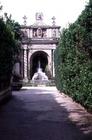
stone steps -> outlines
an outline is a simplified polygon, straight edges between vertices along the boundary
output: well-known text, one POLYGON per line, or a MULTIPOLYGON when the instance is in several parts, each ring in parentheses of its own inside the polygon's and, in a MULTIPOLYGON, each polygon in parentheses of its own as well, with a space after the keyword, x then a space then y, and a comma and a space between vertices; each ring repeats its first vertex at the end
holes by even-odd
POLYGON ((55 86, 55 81, 54 80, 50 80, 46 81, 48 80, 44 81, 46 80, 40 81, 42 80, 37 80, 33 81, 31 80, 27 82, 23 82, 23 86, 55 86))

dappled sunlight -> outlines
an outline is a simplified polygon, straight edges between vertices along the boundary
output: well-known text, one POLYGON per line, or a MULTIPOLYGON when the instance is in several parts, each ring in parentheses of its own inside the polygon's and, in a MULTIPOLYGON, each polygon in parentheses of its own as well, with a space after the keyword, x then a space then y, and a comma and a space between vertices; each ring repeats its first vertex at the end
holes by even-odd
POLYGON ((60 106, 65 108, 69 114, 68 115, 69 120, 70 120, 78 126, 80 127, 80 131, 81 129, 85 134, 92 133, 92 114, 88 113, 85 109, 84 107, 83 107, 79 104, 73 101, 72 98, 69 97, 63 93, 61 93, 59 94, 58 92, 58 97, 57 95, 55 99, 59 105, 60 106))

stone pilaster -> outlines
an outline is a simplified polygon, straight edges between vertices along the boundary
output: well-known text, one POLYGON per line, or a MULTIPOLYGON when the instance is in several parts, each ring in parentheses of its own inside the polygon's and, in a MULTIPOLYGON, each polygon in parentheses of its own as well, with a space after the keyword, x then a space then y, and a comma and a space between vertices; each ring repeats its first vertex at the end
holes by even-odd
POLYGON ((29 52, 30 52, 28 48, 27 50, 27 77, 29 81, 30 79, 30 63, 29 52))
POLYGON ((27 49, 24 49, 24 81, 27 82, 28 80, 27 71, 28 73, 27 66, 27 49))
POLYGON ((21 73, 20 71, 22 77, 24 77, 24 49, 22 49, 21 52, 21 71, 20 69, 21 73))
POLYGON ((29 29, 29 38, 32 38, 33 37, 32 33, 32 29, 29 29))

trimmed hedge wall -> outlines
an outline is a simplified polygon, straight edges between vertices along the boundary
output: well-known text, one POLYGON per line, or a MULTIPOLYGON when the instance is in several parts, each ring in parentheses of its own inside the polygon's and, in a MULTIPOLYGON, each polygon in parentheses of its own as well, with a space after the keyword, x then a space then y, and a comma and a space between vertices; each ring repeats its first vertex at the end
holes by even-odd
POLYGON ((13 36, 11 32, 7 26, 1 18, 0 21, 0 91, 1 91, 8 88, 10 86, 11 78, 13 63, 13 57, 15 52, 14 52, 16 47, 15 40, 14 41, 13 36))
POLYGON ((18 23, 11 19, 11 16, 8 17, 7 13, 4 13, 5 17, 1 18, 0 16, 0 91, 2 91, 6 89, 10 86, 11 82, 12 74, 13 67, 18 55, 19 55, 20 49, 20 42, 21 38, 20 25, 18 23))
POLYGON ((85 10, 84 10, 76 21, 76 22, 68 26, 70 27, 66 29, 63 29, 60 39, 59 44, 55 52, 55 70, 56 78, 55 76, 56 81, 56 85, 59 90, 67 94, 73 98, 75 100, 80 103, 84 106, 92 111, 92 1, 90 0, 88 4, 85 8, 85 10))

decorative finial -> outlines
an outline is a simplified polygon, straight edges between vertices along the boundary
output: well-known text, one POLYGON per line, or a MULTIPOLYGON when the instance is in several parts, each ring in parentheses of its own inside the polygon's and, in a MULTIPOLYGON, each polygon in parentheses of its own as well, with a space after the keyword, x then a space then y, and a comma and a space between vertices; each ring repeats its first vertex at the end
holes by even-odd
POLYGON ((24 20, 24 25, 28 24, 27 23, 27 18, 25 14, 23 18, 24 20))
POLYGON ((56 19, 54 15, 52 18, 52 23, 54 26, 56 22, 55 21, 56 19))

